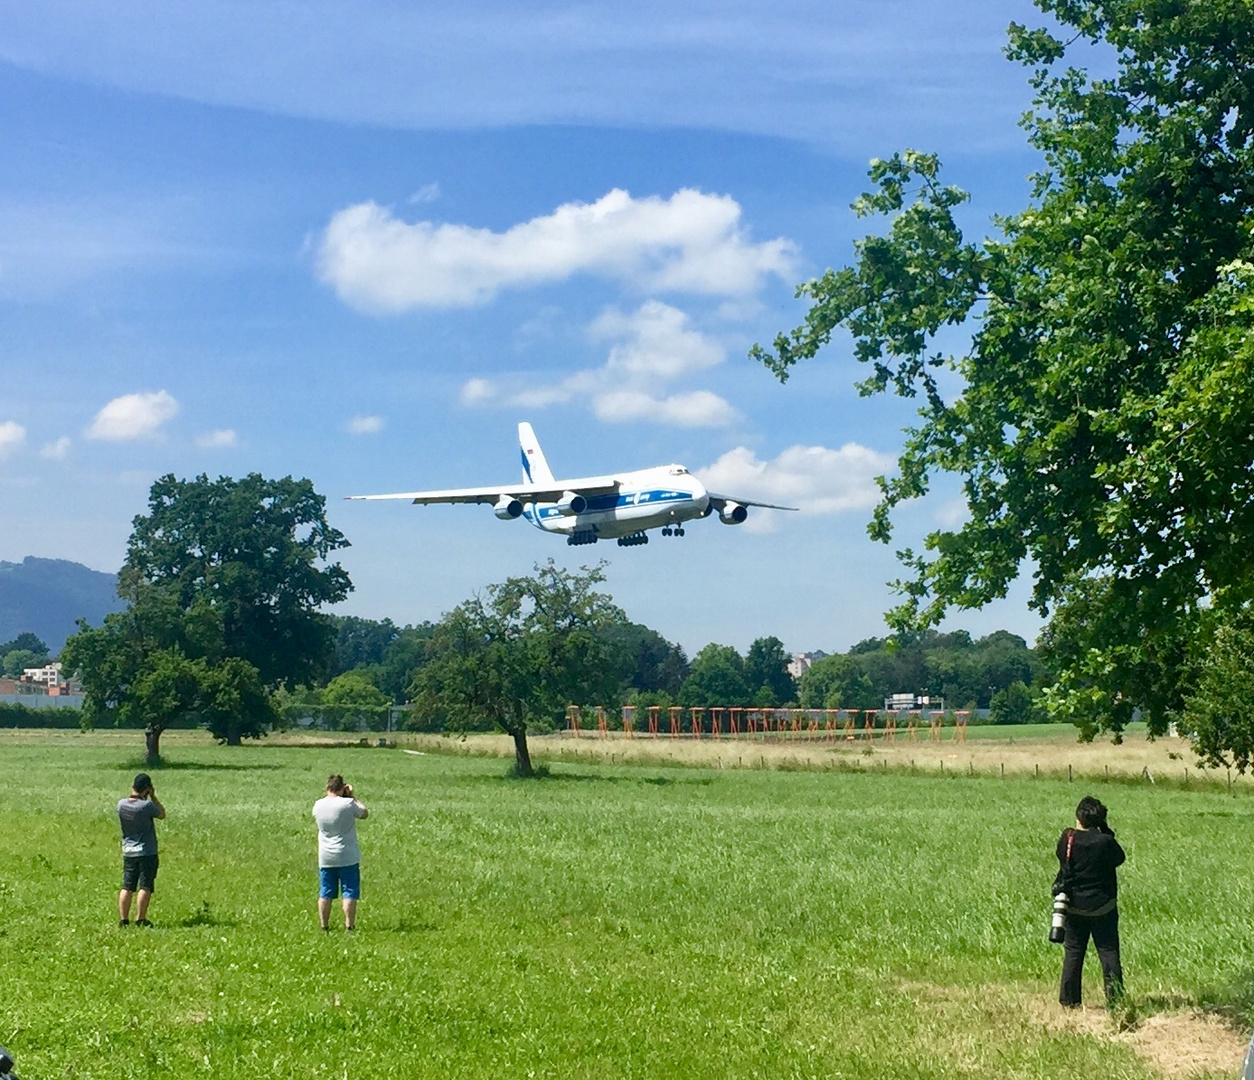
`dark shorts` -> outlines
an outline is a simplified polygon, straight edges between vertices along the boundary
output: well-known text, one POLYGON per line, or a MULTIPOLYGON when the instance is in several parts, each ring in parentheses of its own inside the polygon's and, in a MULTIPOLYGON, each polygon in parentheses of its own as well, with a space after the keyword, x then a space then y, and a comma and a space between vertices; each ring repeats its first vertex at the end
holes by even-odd
POLYGON ((122 889, 128 891, 144 890, 150 892, 154 890, 159 862, 157 854, 148 856, 123 856, 122 889))
POLYGON ((323 867, 319 869, 320 883, 319 898, 324 899, 333 899, 342 891, 343 898, 357 900, 360 896, 360 874, 359 863, 350 866, 334 867, 323 867))

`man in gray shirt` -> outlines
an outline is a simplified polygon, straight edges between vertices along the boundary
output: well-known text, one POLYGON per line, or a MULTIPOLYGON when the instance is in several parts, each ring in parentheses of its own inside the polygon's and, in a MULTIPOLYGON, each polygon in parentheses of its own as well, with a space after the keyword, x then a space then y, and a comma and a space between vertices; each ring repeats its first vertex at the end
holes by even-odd
POLYGON ((117 809, 122 833, 123 874, 118 903, 120 928, 128 926, 133 893, 136 899, 136 926, 148 927, 147 911, 154 888, 158 867, 157 840, 154 822, 165 817, 164 807, 156 798, 149 774, 141 773, 135 776, 130 795, 118 802, 117 809))
POLYGON ((360 896, 360 852, 357 838, 356 821, 368 817, 368 809, 354 796, 352 786, 346 783, 341 775, 333 774, 328 779, 325 796, 314 803, 313 812, 318 828, 319 868, 320 884, 318 904, 319 923, 323 931, 328 930, 332 904, 337 895, 341 895, 346 930, 354 930, 357 901, 360 896))

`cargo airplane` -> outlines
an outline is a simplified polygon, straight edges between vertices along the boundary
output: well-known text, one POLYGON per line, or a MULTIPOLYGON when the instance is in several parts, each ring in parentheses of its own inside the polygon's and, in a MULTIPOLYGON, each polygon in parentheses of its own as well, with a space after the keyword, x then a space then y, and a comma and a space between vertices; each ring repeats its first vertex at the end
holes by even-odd
POLYGON ((481 487, 347 497, 360 500, 407 500, 417 505, 465 503, 491 504, 498 519, 509 520, 521 517, 543 531, 566 535, 568 545, 582 545, 612 539, 624 547, 648 543, 647 530, 661 527, 662 536, 684 536, 683 522, 716 514, 725 525, 745 522, 749 506, 780 510, 796 509, 711 492, 682 465, 673 464, 625 473, 560 480, 554 477, 529 422, 518 426, 522 465, 522 483, 481 487))

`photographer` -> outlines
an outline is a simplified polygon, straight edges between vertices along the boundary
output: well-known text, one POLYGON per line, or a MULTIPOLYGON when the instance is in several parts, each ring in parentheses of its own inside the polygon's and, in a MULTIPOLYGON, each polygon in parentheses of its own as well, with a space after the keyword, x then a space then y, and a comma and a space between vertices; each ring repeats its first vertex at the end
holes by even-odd
POLYGON ((329 930, 329 918, 333 901, 338 894, 342 894, 342 906, 346 930, 354 930, 356 906, 360 895, 360 856, 356 828, 356 820, 368 818, 368 810, 353 794, 353 789, 338 773, 328 778, 325 796, 314 803, 313 812, 319 831, 319 866, 320 886, 318 904, 319 921, 323 931, 329 930))
POLYGON ((1089 938, 1093 939, 1102 969, 1107 1006, 1115 1005, 1123 991, 1118 924, 1116 868, 1125 861, 1125 854, 1107 823, 1107 808, 1095 798, 1086 795, 1077 806, 1075 827, 1062 832, 1057 848, 1060 869, 1053 886, 1054 895, 1065 894, 1067 899, 1064 927, 1064 955, 1059 1002, 1065 1007, 1078 1007, 1081 1003, 1081 976, 1089 938))
POLYGON ((157 839, 154 822, 165 818, 165 809, 156 797, 151 779, 147 773, 140 773, 134 778, 131 794, 118 802, 117 810, 122 832, 123 873, 118 902, 120 928, 128 926, 133 892, 136 897, 136 926, 149 927, 147 913, 158 869, 157 839))

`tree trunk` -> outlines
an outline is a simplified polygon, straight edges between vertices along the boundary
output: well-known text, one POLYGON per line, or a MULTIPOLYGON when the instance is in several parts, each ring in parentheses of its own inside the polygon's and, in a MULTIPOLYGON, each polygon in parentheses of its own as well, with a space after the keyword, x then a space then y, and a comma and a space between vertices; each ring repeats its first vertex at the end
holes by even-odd
POLYGON ((515 769, 517 776, 526 778, 534 775, 529 755, 525 725, 510 732, 514 739, 516 759, 515 769))
POLYGON ((159 749, 160 738, 164 728, 156 724, 150 724, 145 728, 146 764, 150 767, 161 765, 161 759, 159 749))
POLYGON ((238 731, 232 730, 227 733, 226 745, 231 746, 241 746, 241 735, 238 731))

